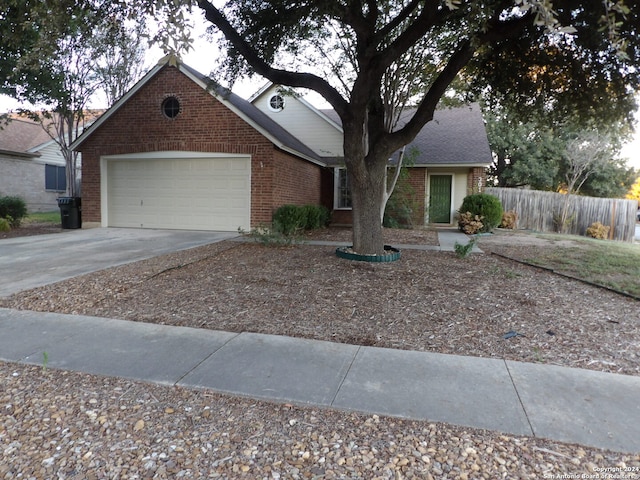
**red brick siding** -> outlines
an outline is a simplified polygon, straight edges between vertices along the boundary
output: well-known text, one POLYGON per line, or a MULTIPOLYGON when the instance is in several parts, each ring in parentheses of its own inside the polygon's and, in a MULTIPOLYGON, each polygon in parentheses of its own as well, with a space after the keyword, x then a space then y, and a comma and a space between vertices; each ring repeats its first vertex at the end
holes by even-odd
POLYGON ((353 219, 352 210, 333 210, 332 212, 331 223, 335 225, 352 225, 353 219))
POLYGON ((467 195, 483 192, 486 185, 486 169, 482 167, 476 167, 469 170, 467 177, 467 195))
POLYGON ((306 204, 319 205, 321 201, 321 167, 307 161, 299 159, 277 149, 274 153, 275 174, 273 180, 273 205, 276 207, 286 204, 296 204, 301 205, 306 204))
POLYGON ((407 179, 408 183, 413 191, 414 196, 413 203, 414 210, 413 215, 413 221, 415 225, 424 225, 426 222, 425 216, 426 208, 426 179, 427 175, 426 168, 419 168, 409 168, 408 171, 409 175, 407 179))
MULTIPOLYGON (((426 168, 409 168, 408 171, 409 174, 406 180, 414 192, 415 197, 414 201, 415 213, 413 221, 417 225, 424 225, 425 221, 426 197, 425 199, 426 189, 426 168)), ((352 210, 332 210, 332 223, 338 225, 352 225, 352 210)), ((331 197, 330 204, 333 209, 333 198, 334 180, 333 171, 331 171, 331 177, 327 176, 324 177, 327 187, 324 187, 330 191, 331 197)), ((323 191, 323 201, 327 203, 328 195, 323 191)))
MULTIPOLYGON (((281 182, 274 184, 278 171, 292 164, 292 172, 303 172, 305 176, 313 177, 312 170, 321 168, 278 151, 269 140, 207 92, 173 67, 165 67, 136 93, 80 146, 83 157, 83 219, 88 222, 100 222, 100 156, 107 155, 164 151, 185 151, 250 154, 252 158, 251 171, 251 225, 271 222, 271 213, 277 205, 275 191, 287 187, 281 182), (181 101, 181 113, 173 119, 166 118, 161 110, 161 102, 169 96, 175 96, 181 101), (297 164, 305 164, 304 168, 297 164)), ((319 202, 319 172, 317 172, 317 198, 319 202)), ((302 188, 309 188, 305 183, 302 188)))

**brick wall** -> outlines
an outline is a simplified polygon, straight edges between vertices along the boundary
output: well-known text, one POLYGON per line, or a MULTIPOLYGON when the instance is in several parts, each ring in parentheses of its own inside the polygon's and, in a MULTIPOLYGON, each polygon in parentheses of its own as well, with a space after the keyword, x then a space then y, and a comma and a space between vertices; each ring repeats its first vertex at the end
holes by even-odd
POLYGON ((291 201, 297 203, 298 197, 309 203, 317 203, 319 199, 319 167, 277 150, 269 140, 207 92, 174 67, 167 66, 154 76, 80 146, 83 156, 83 221, 88 222, 100 222, 100 156, 108 155, 162 151, 185 151, 250 154, 252 158, 251 189, 251 225, 270 222, 272 211, 284 197, 288 186, 292 187, 291 201), (161 109, 162 101, 171 95, 179 99, 181 107, 179 115, 172 119, 166 118, 161 109), (315 194, 309 184, 315 179, 317 185, 315 194))
POLYGON ((486 169, 482 167, 476 167, 469 170, 467 177, 467 194, 482 193, 486 185, 486 169))
POLYGON ((45 191, 45 164, 36 162, 32 159, 21 158, 5 156, 0 156, 0 196, 17 196, 25 200, 29 212, 48 211, 53 211, 59 209, 56 200, 58 196, 64 196, 65 192, 45 191))
MULTIPOLYGON (((426 193, 426 183, 427 173, 425 168, 416 168, 408 168, 408 175, 404 181, 407 183, 414 196, 411 201, 414 213, 412 220, 415 225, 425 225, 426 193)), ((330 175, 324 175, 323 179, 325 187, 323 193, 323 202, 328 208, 333 209, 333 195, 334 181, 333 170, 330 170, 330 175), (330 192, 330 197, 326 193, 330 192)), ((352 210, 332 210, 332 223, 338 225, 350 225, 353 223, 352 210)))

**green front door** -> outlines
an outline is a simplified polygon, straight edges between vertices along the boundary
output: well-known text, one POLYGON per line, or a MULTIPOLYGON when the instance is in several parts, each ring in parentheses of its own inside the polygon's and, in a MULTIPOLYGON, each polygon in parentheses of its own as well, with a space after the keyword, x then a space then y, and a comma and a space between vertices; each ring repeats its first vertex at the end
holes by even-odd
POLYGON ((451 201, 452 179, 452 175, 430 175, 429 205, 429 223, 444 223, 449 224, 451 221, 451 201))

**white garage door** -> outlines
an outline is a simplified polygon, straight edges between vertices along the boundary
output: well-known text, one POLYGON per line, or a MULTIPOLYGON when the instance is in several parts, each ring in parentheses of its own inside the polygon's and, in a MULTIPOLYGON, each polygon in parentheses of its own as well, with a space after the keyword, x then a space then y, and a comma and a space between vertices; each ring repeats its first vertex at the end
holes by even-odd
POLYGON ((118 158, 103 159, 103 180, 106 175, 106 186, 103 182, 103 219, 107 217, 107 225, 115 227, 156 228, 202 230, 235 231, 240 227, 248 230, 250 226, 250 158, 246 156, 195 156, 171 154, 167 153, 160 154, 163 158, 154 158, 146 154, 134 159, 129 155, 118 158), (108 211, 104 211, 105 203, 108 211))

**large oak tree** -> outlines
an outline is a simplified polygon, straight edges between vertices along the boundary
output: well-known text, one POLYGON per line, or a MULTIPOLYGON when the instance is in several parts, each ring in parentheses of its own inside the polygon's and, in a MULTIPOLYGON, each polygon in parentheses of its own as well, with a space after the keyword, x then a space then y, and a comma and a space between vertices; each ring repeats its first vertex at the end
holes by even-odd
POLYGON ((221 8, 206 0, 197 0, 206 17, 224 36, 228 54, 225 66, 232 75, 255 72, 280 85, 310 89, 322 95, 340 116, 344 131, 344 154, 352 196, 354 251, 365 254, 382 254, 383 244, 380 212, 386 197, 386 169, 391 156, 414 138, 427 122, 431 121, 440 100, 460 74, 470 83, 476 79, 526 105, 544 107, 544 103, 562 105, 564 109, 580 108, 585 114, 598 115, 598 102, 608 101, 607 114, 628 114, 633 107, 632 92, 638 85, 638 2, 565 1, 552 10, 550 2, 533 0, 498 1, 360 0, 313 1, 307 0, 228 0, 221 8), (397 71, 399 63, 415 48, 429 52, 430 63, 422 65, 427 75, 416 75, 420 84, 414 86, 416 111, 407 122, 394 128, 388 117, 390 111, 384 86, 390 72, 397 71), (297 60, 315 49, 319 58, 331 61, 333 75, 325 75, 297 60))

